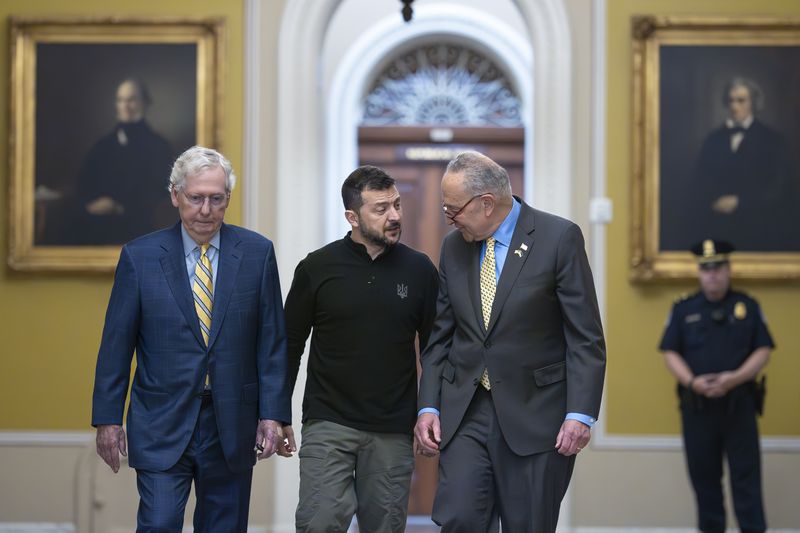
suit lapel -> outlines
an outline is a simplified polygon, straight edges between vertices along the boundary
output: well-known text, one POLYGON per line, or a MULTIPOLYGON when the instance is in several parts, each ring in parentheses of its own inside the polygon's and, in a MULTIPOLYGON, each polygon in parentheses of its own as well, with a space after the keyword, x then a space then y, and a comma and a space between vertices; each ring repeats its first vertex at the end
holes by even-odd
POLYGON ((516 225, 506 257, 503 269, 500 276, 492 306, 492 312, 487 333, 493 328, 505 302, 510 294, 517 278, 528 258, 533 253, 534 231, 534 211, 522 202, 522 208, 516 225))
POLYGON ((465 241, 467 258, 468 269, 467 276, 468 274, 467 284, 473 310, 480 329, 485 331, 482 313, 480 286, 479 275, 480 277, 480 260, 481 242, 466 243, 465 241))
POLYGON ((236 232, 223 223, 220 230, 220 243, 217 278, 214 294, 214 301, 212 313, 212 323, 209 338, 209 349, 213 346, 223 323, 240 265, 242 252, 238 247, 241 242, 236 232))
POLYGON ((169 238, 164 241, 161 245, 165 252, 160 258, 161 266, 165 277, 176 302, 198 342, 204 345, 197 315, 194 306, 193 299, 190 288, 181 234, 180 223, 177 223, 169 234, 169 238))

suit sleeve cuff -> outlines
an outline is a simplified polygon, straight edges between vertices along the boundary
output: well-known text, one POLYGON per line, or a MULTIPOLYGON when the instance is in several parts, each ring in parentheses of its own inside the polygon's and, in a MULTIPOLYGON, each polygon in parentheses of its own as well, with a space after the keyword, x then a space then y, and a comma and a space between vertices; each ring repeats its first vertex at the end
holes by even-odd
POLYGON ((418 416, 419 416, 425 413, 432 413, 436 415, 437 417, 440 416, 440 412, 437 408, 425 407, 427 408, 423 408, 418 411, 418 416))
POLYGON ((578 413, 567 413, 565 420, 576 420, 586 425, 591 428, 596 423, 596 418, 586 415, 578 413))

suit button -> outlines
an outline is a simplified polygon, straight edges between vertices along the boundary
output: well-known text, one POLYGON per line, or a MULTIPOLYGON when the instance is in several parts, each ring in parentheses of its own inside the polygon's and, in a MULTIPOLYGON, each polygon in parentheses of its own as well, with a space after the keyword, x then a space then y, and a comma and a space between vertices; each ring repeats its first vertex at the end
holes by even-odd
POLYGON ((484 343, 484 347, 487 348, 491 348, 492 344, 490 340, 486 340, 484 343))
POLYGON ((480 378, 474 378, 473 383, 473 385, 477 386, 478 385, 480 380, 478 379, 480 378))

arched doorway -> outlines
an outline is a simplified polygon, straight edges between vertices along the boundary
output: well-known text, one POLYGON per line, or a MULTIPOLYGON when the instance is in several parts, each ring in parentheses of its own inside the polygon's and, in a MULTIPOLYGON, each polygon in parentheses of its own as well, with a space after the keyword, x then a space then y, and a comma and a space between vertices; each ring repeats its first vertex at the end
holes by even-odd
MULTIPOLYGON (((248 191, 245 206, 245 224, 270 235, 276 243, 281 279, 289 280, 298 261, 314 248, 343 234, 343 217, 331 175, 341 180, 357 162, 358 107, 379 58, 398 43, 422 33, 458 34, 483 43, 509 61, 531 50, 526 64, 509 63, 514 79, 530 84, 523 102, 523 121, 530 133, 525 136, 527 169, 537 177, 534 186, 526 187, 526 196, 540 208, 569 217, 571 207, 573 146, 571 140, 573 103, 571 82, 573 68, 569 22, 563 0, 513 0, 528 34, 520 47, 509 41, 508 34, 493 27, 490 6, 465 19, 468 11, 458 4, 422 5, 415 12, 414 24, 399 32, 402 22, 397 15, 393 24, 370 24, 360 32, 372 44, 356 50, 348 72, 354 75, 345 83, 321 90, 323 40, 334 13, 343 0, 294 0, 284 5, 277 39, 262 29, 276 27, 273 10, 264 8, 255 0, 246 0, 246 10, 253 22, 248 24, 246 96, 246 119, 244 188, 248 191), (277 86, 261 83, 259 66, 271 62, 278 66, 277 86), (298 206, 303 206, 303 224, 295 224, 298 206), (276 41, 278 49, 274 60, 270 57, 276 41), (274 137, 275 147, 264 141, 274 137), (275 177, 274 185, 263 177, 275 177), (535 95, 531 87, 536 79, 535 95)), ((269 498, 274 530, 291 531, 297 496, 297 464, 293 460, 270 463, 268 473, 274 481, 269 498)), ((293 407, 299 414, 301 393, 294 395, 293 407)), ((297 388, 302 391, 305 369, 301 369, 297 388)))
MULTIPOLYGON (((371 82, 363 104, 363 111, 358 131, 358 164, 371 164, 384 168, 397 180, 404 210, 403 243, 426 253, 437 265, 442 238, 452 229, 446 223, 441 210, 440 182, 448 161, 461 151, 472 149, 486 154, 508 170, 514 193, 524 197, 525 129, 522 122, 521 100, 504 67, 463 41, 431 36, 414 43, 407 43, 389 56, 371 82)), ((417 456, 409 504, 409 515, 430 517, 437 483, 438 459, 417 456)))
POLYGON ((514 192, 524 198, 525 129, 522 122, 521 99, 514 84, 502 66, 469 45, 440 38, 396 52, 374 78, 364 99, 363 112, 358 130, 358 164, 373 164, 386 169, 398 182, 405 214, 403 242, 425 253, 438 265, 439 247, 445 234, 450 230, 441 214, 439 184, 447 162, 459 152, 472 149, 489 155, 509 171, 514 192))

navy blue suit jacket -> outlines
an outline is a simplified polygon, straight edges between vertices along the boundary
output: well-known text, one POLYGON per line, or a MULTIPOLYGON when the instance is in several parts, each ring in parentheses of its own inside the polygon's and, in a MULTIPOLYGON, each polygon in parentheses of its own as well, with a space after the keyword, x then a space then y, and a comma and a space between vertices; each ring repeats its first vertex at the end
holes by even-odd
POLYGON ((122 247, 108 308, 97 364, 93 400, 92 425, 121 424, 129 382, 131 360, 135 348, 137 359, 127 420, 129 463, 134 468, 162 471, 174 466, 185 449, 195 427, 201 404, 199 396, 208 369, 213 392, 213 401, 222 448, 229 466, 235 473, 252 467, 255 462, 254 446, 258 418, 291 423, 290 391, 287 385, 286 342, 282 302, 273 244, 261 235, 239 227, 222 224, 220 231, 220 244, 209 346, 204 345, 192 297, 179 224, 134 240, 122 247))

